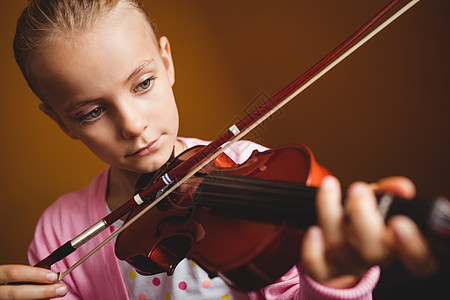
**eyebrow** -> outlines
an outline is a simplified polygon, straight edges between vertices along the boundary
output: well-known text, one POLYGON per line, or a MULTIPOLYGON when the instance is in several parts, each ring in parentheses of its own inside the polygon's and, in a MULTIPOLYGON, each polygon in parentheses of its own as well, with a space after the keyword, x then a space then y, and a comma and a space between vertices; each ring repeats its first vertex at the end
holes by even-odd
POLYGON ((153 61, 153 57, 152 59, 146 60, 135 69, 130 75, 127 79, 127 81, 129 81, 140 72, 146 66, 152 63, 153 61))
MULTIPOLYGON (((141 72, 144 67, 150 64, 154 61, 153 58, 151 59, 145 60, 143 63, 136 67, 134 71, 129 75, 126 81, 128 82, 129 81, 134 77, 141 72)), ((68 106, 63 110, 66 112, 70 112, 75 110, 78 108, 91 103, 94 102, 95 102, 99 99, 88 99, 90 100, 85 100, 81 102, 77 103, 68 106)))
POLYGON ((80 107, 84 106, 91 103, 95 102, 99 99, 93 99, 89 100, 85 100, 81 102, 76 103, 68 106, 63 110, 66 112, 71 112, 79 108, 80 107))

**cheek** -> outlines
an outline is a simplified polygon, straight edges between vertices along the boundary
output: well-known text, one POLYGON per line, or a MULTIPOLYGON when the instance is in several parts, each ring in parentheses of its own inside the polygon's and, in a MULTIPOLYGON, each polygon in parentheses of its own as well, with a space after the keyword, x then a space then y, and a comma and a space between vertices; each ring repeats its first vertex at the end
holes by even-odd
POLYGON ((108 159, 114 151, 113 145, 112 143, 108 143, 108 139, 105 139, 105 136, 102 137, 93 139, 88 138, 80 139, 82 143, 84 143, 90 150, 96 156, 104 161, 107 161, 108 159))
POLYGON ((96 156, 105 161, 114 153, 115 149, 114 145, 117 145, 117 140, 114 135, 114 130, 107 128, 100 128, 97 126, 88 127, 79 134, 79 140, 95 154, 96 156))
POLYGON ((167 111, 170 111, 170 114, 167 119, 169 121, 173 128, 176 128, 176 132, 178 129, 178 123, 179 121, 177 108, 174 99, 168 108, 167 111))
POLYGON ((162 90, 166 93, 160 93, 157 97, 158 100, 152 110, 153 116, 149 123, 153 123, 153 126, 163 126, 170 129, 176 133, 178 130, 178 123, 179 121, 178 116, 178 112, 176 104, 172 90, 169 86, 162 90))

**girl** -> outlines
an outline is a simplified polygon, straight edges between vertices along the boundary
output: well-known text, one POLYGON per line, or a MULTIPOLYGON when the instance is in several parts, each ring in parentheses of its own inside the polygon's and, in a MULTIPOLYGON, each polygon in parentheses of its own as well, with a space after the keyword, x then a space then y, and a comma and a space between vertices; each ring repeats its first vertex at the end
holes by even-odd
MULTIPOLYGON (((207 143, 197 139, 177 137, 178 115, 172 88, 175 80, 170 44, 166 37, 157 38, 150 19, 138 1, 128 0, 106 1, 49 0, 45 1, 31 1, 19 20, 14 45, 16 59, 30 87, 42 102, 39 107, 47 115, 71 138, 78 139, 110 167, 95 177, 90 185, 78 191, 63 196, 44 213, 36 229, 35 238, 29 250, 29 263, 34 264, 131 197, 140 174, 155 172, 167 161, 174 150, 176 155, 193 146, 207 143)), ((46 298, 63 296, 67 299, 203 299, 369 299, 379 276, 379 268, 371 266, 399 256, 413 272, 432 273, 436 266, 417 229, 409 219, 398 217, 386 227, 376 208, 372 187, 360 182, 350 185, 345 211, 348 222, 344 222, 344 211, 340 203, 339 182, 333 177, 326 177, 317 196, 318 215, 320 227, 311 227, 304 238, 301 252, 302 262, 277 281, 261 290, 246 294, 232 290, 219 278, 210 279, 205 272, 193 263, 184 259, 170 278, 162 274, 147 277, 136 275, 130 266, 115 258, 111 242, 96 254, 96 259, 89 259, 64 279, 64 285, 55 283, 55 272, 24 266, 0 266, 0 282, 29 281, 50 284, 43 286, 0 286, 0 298, 46 298)), ((414 186, 405 178, 390 178, 377 183, 377 189, 391 191, 405 197, 413 197, 414 186)), ((62 261, 54 265, 54 270, 63 271, 108 235, 103 233, 62 261)), ((244 162, 253 149, 262 150, 266 148, 250 142, 237 142, 227 154, 238 163, 244 162)))

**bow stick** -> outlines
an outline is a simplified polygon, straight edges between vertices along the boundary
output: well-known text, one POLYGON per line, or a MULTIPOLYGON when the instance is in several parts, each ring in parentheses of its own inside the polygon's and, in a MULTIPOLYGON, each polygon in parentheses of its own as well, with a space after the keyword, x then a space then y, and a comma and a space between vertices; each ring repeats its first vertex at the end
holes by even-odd
POLYGON ((393 0, 384 8, 340 45, 307 71, 239 122, 231 127, 219 137, 210 143, 195 155, 162 176, 152 184, 137 194, 117 209, 90 227, 73 239, 67 242, 34 266, 48 268, 53 264, 67 256, 97 235, 134 208, 142 204, 147 203, 160 191, 161 195, 154 200, 150 204, 82 258, 63 273, 59 273, 59 281, 91 256, 117 235, 130 226, 143 215, 224 151, 235 142, 239 140, 286 104, 329 71, 412 7, 421 0, 412 0, 375 28, 375 25, 402 0, 393 0))

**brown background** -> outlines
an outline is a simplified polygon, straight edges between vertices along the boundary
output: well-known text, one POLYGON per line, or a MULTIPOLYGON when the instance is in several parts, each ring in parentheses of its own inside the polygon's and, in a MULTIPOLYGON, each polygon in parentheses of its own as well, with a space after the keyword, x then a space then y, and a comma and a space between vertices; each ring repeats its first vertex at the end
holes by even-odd
MULTIPOLYGON (((448 0, 423 1, 313 86, 252 134, 255 141, 272 147, 288 143, 305 143, 312 149, 318 161, 327 167, 346 184, 356 180, 372 181, 391 174, 407 175, 416 182, 419 194, 432 196, 438 194, 450 195, 449 96, 450 39, 448 15, 450 5, 448 0)), ((180 135, 212 139, 265 98, 276 93, 330 51, 386 4, 387 0, 243 1, 146 1, 145 5, 155 19, 158 32, 170 37, 176 69, 175 91, 180 113, 180 135)), ((37 107, 38 101, 28 88, 14 62, 11 44, 17 17, 27 2, 23 1, 3 1, 0 16, 0 76, 1 124, 0 237, 0 263, 26 263, 26 249, 32 237, 34 226, 43 210, 60 195, 85 185, 104 166, 78 142, 68 139, 37 107)))

